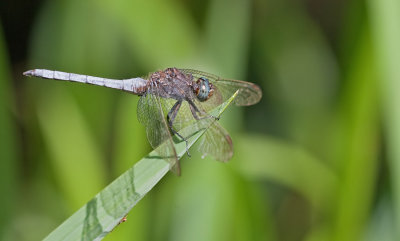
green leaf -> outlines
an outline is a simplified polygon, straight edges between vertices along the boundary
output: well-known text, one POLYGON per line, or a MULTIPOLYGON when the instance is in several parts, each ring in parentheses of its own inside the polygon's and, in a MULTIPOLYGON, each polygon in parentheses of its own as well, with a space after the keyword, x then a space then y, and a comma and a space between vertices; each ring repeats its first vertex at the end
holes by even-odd
MULTIPOLYGON (((398 25, 400 18, 400 2, 396 0, 386 0, 378 1, 368 0, 368 9, 370 14, 372 35, 375 47, 378 71, 378 77, 380 86, 383 113, 384 119, 383 124, 385 144, 385 149, 388 161, 388 168, 390 171, 390 177, 393 200, 394 226, 399 227, 400 221, 400 150, 399 146, 400 142, 400 108, 397 106, 400 101, 400 96, 398 92, 400 76, 399 68, 400 52, 400 29, 398 25)), ((397 238, 400 236, 400 231, 397 227, 397 238)))
POLYGON ((320 160, 313 156, 301 147, 279 140, 259 135, 248 135, 242 135, 237 144, 237 157, 245 161, 238 162, 239 170, 249 177, 255 179, 266 179, 274 181, 291 189, 301 194, 310 201, 310 203, 320 211, 324 210, 332 204, 333 194, 336 189, 338 184, 338 180, 333 171, 320 160))
POLYGON ((369 37, 368 31, 364 30, 352 60, 344 88, 344 93, 340 116, 344 122, 341 122, 339 131, 341 138, 337 140, 341 151, 337 153, 336 161, 341 165, 339 175, 340 181, 338 189, 336 193, 337 197, 337 204, 333 210, 335 223, 333 227, 333 235, 330 235, 331 240, 345 241, 358 240, 362 231, 365 229, 365 223, 370 213, 376 197, 375 185, 377 184, 380 164, 380 144, 379 139, 380 133, 378 84, 375 57, 372 51, 372 43, 369 37))
POLYGON ((54 86, 46 86, 39 96, 38 109, 38 118, 44 142, 50 158, 51 167, 54 169, 56 180, 64 197, 72 211, 79 207, 103 187, 107 183, 104 182, 106 174, 105 159, 101 149, 95 145, 95 138, 90 131, 90 126, 84 117, 82 112, 77 104, 64 88, 53 88, 54 86))
POLYGON ((132 51, 133 55, 140 59, 140 64, 146 66, 155 66, 159 67, 167 64, 173 66, 181 66, 185 63, 189 56, 196 55, 199 39, 196 26, 184 6, 186 6, 177 1, 172 4, 162 0, 148 1, 141 0, 137 1, 123 0, 112 1, 108 0, 92 1, 93 7, 102 11, 106 17, 110 17, 112 21, 117 23, 123 36, 129 43, 128 50, 132 51), (154 35, 156 32, 158 36, 162 36, 162 41, 154 35))
POLYGON ((203 69, 207 69, 211 72, 218 72, 224 75, 236 78, 243 77, 246 69, 246 61, 248 53, 249 32, 251 21, 251 2, 244 0, 211 0, 206 20, 206 28, 204 34, 204 49, 203 53, 207 56, 203 69), (217 68, 218 71, 213 71, 217 68))
POLYGON ((3 30, 0 22, 0 134, 0 193, 2 193, 2 197, 0 200, 0 237, 2 237, 3 232, 8 229, 10 222, 10 218, 12 218, 14 214, 14 206, 16 194, 18 177, 17 173, 18 165, 18 149, 16 139, 17 133, 15 123, 13 123, 13 119, 12 112, 14 108, 14 97, 12 93, 10 67, 8 61, 7 50, 3 34, 3 30))
MULTIPOLYGON (((158 150, 164 146, 161 145, 115 180, 108 186, 99 193, 91 200, 51 233, 44 240, 48 241, 53 240, 100 240, 113 230, 136 204, 142 198, 151 190, 170 169, 170 163, 157 155, 158 150)), ((190 148, 204 133, 208 127, 199 129, 188 138, 188 144, 190 148)), ((236 92, 233 96, 210 114, 220 116, 234 99, 238 92, 236 92)), ((177 140, 174 144, 179 158, 185 154, 186 150, 186 142, 177 140)), ((198 128, 196 123, 182 130, 182 132, 190 132, 194 128, 198 128)), ((212 124, 212 120, 208 123, 212 124)))

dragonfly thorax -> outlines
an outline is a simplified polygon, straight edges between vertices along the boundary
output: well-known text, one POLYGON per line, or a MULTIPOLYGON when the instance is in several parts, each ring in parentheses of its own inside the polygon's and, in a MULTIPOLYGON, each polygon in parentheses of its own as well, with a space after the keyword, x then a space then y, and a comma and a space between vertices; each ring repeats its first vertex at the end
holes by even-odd
POLYGON ((198 78, 195 82, 191 74, 186 74, 176 68, 167 68, 167 69, 153 73, 150 77, 150 87, 148 93, 157 95, 164 98, 172 98, 178 100, 192 100, 196 97, 201 103, 207 100, 214 94, 214 86, 207 78, 203 77, 198 78))
POLYGON ((198 99, 202 102, 206 101, 207 100, 213 95, 214 90, 214 86, 210 83, 208 79, 203 77, 201 77, 197 79, 196 84, 194 88, 194 91, 198 99))
POLYGON ((150 77, 149 88, 148 93, 157 95, 164 98, 170 98, 178 100, 183 100, 192 99, 196 97, 192 90, 193 88, 192 83, 191 76, 186 75, 176 68, 167 68, 167 69, 153 73, 150 77))

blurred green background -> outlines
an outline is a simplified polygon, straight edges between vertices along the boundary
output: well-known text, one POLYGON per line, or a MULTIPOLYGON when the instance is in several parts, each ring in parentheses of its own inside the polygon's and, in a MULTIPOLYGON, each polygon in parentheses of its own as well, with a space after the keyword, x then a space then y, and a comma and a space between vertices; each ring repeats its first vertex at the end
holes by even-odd
POLYGON ((131 78, 169 67, 194 68, 229 78, 245 80, 259 84, 263 90, 263 99, 258 105, 244 108, 231 107, 222 117, 221 122, 231 134, 235 149, 234 157, 227 165, 207 158, 203 159, 193 151, 194 157, 182 160, 182 178, 169 174, 131 211, 126 222, 118 226, 105 240, 253 240, 311 241, 399 240, 400 196, 400 82, 400 0, 205 0, 188 1, 182 0, 1 0, 0 8, 0 240, 41 240, 110 182, 151 150, 142 127, 136 119, 137 96, 105 88, 24 77, 21 72, 33 68, 43 68, 113 78, 131 78))

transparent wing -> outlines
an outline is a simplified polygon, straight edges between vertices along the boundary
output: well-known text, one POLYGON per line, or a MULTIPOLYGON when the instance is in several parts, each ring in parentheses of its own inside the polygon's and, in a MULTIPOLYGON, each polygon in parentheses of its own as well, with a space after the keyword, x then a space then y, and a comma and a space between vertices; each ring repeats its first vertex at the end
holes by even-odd
POLYGON ((210 82, 216 86, 217 92, 217 97, 214 101, 218 101, 214 103, 207 103, 208 99, 203 105, 214 104, 214 107, 219 104, 220 104, 230 98, 238 89, 239 91, 238 95, 234 101, 235 104, 241 106, 246 106, 255 104, 261 100, 262 94, 260 87, 257 85, 249 82, 237 80, 227 79, 223 79, 215 75, 200 71, 196 70, 188 69, 181 69, 181 71, 187 74, 190 74, 195 77, 194 81, 198 78, 203 77, 208 78, 210 82))
POLYGON ((232 140, 227 131, 215 120, 209 127, 203 136, 200 143, 199 148, 200 153, 202 153, 202 157, 209 155, 215 159, 222 162, 227 162, 232 158, 233 152, 233 145, 232 140))
MULTIPOLYGON (((207 129, 200 141, 199 150, 203 157, 209 155, 219 161, 226 162, 231 159, 233 152, 233 146, 232 141, 228 133, 224 128, 220 126, 216 119, 208 115, 202 107, 201 102, 194 100, 194 103, 201 112, 196 114, 199 115, 200 120, 196 120, 191 113, 188 102, 184 101, 181 106, 173 124, 174 129, 180 133, 183 137, 188 138, 195 133, 202 129, 207 129), (190 125, 190 129, 186 128, 190 125)), ((170 110, 176 102, 176 100, 161 98, 161 101, 166 111, 170 110)))
MULTIPOLYGON (((158 154, 165 159, 171 163, 171 170, 180 176, 180 166, 179 161, 177 157, 176 151, 174 147, 172 137, 167 124, 165 114, 165 107, 162 103, 162 100, 156 95, 151 94, 147 94, 140 97, 138 105, 137 113, 139 122, 143 124, 146 128, 146 132, 148 140, 150 144, 154 149, 158 148, 158 154)), ((148 92, 152 93, 152 91, 148 91, 148 92)))
MULTIPOLYGON (((173 122, 173 126, 176 131, 178 131, 190 125, 196 121, 193 116, 190 110, 189 105, 187 101, 183 101, 178 111, 174 121, 173 122)), ((170 110, 171 110, 173 106, 177 101, 178 100, 172 99, 167 99, 161 98, 161 100, 163 107, 167 114, 170 110)))
MULTIPOLYGON (((216 119, 208 115, 203 108, 202 102, 194 100, 194 103, 200 111, 200 113, 198 113, 200 120, 195 120, 189 108, 189 104, 185 101, 182 105, 174 122, 174 127, 180 134, 186 138, 190 137, 194 133, 202 129, 207 129, 200 141, 199 150, 203 157, 207 155, 211 156, 215 159, 219 161, 226 162, 230 160, 233 154, 233 146, 231 138, 226 130, 220 125, 216 119), (190 131, 184 128, 190 125, 191 127, 190 131), (180 132, 183 128, 185 132, 180 132)), ((220 106, 216 107, 220 109, 220 106)))

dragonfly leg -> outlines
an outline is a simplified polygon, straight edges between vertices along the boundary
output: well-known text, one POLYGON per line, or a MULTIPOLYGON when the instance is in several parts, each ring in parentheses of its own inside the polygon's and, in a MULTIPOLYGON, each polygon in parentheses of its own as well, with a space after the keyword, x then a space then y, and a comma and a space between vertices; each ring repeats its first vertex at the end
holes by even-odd
POLYGON ((188 142, 186 138, 185 138, 174 129, 173 124, 173 123, 180 108, 182 103, 182 100, 178 100, 171 109, 167 115, 168 124, 170 129, 171 129, 172 133, 176 135, 186 142, 186 151, 189 157, 191 156, 188 149, 188 142))
POLYGON ((191 112, 193 116, 196 120, 199 120, 209 118, 213 118, 217 120, 219 120, 219 117, 211 115, 207 114, 209 113, 204 113, 207 115, 203 117, 200 117, 196 114, 198 113, 202 113, 193 102, 189 99, 186 101, 188 101, 191 112))

